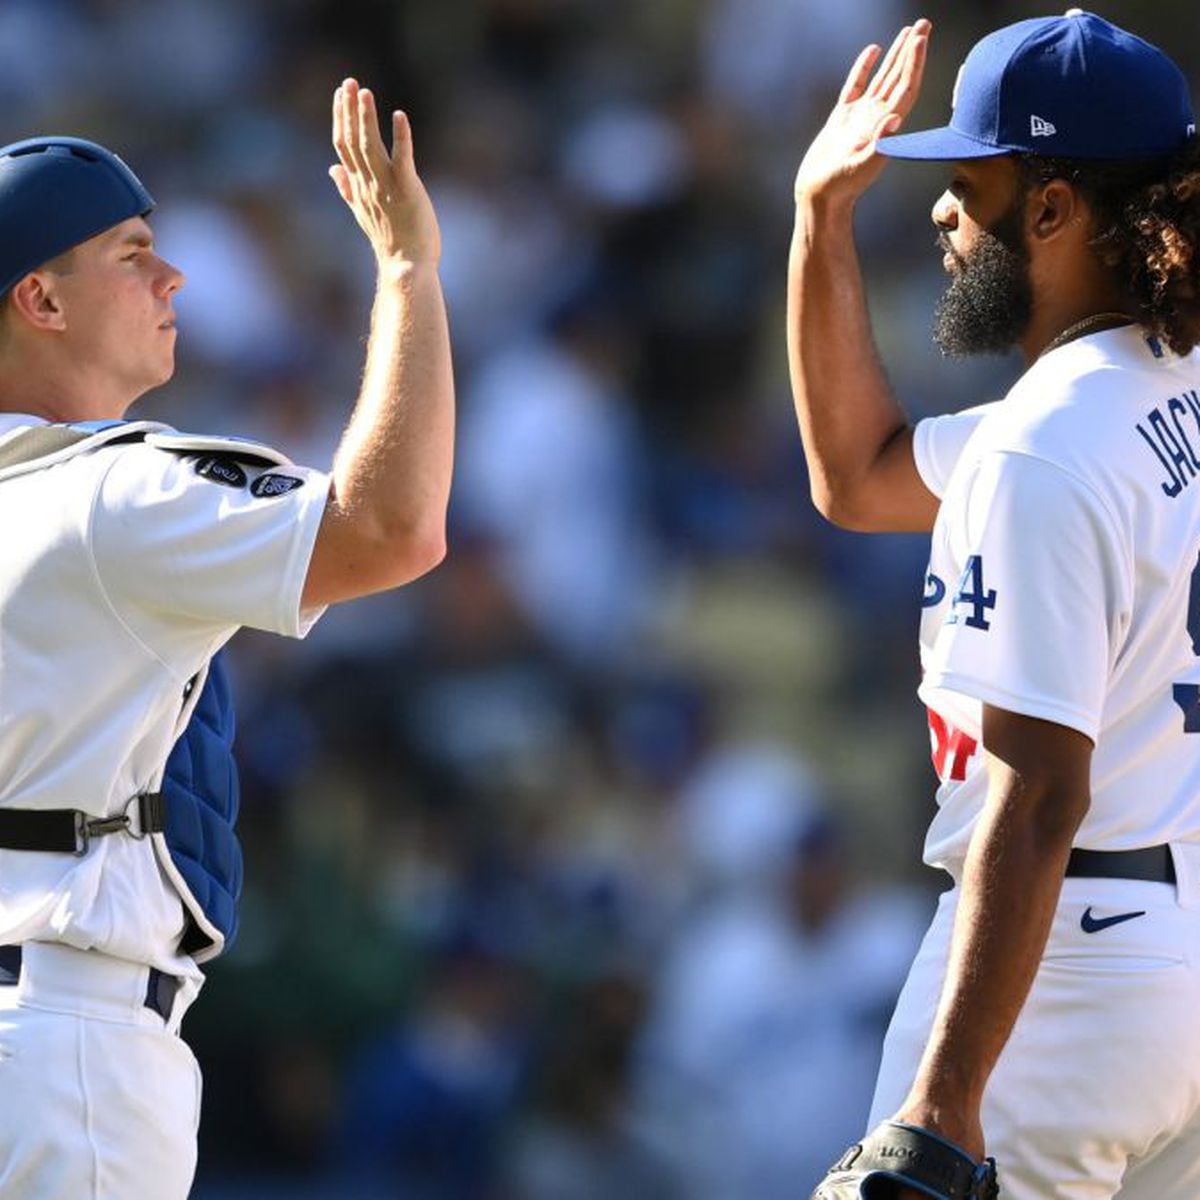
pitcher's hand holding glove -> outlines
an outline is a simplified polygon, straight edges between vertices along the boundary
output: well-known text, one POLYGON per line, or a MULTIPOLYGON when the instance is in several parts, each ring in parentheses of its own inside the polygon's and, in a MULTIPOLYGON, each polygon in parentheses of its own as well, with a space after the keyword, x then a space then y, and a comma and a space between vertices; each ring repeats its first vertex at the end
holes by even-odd
POLYGON ((820 1182, 810 1200, 893 1200, 908 1195, 927 1196, 935 1200, 999 1200, 995 1162, 989 1157, 978 1163, 952 1142, 916 1126, 888 1120, 877 1127, 861 1142, 850 1148, 820 1182))

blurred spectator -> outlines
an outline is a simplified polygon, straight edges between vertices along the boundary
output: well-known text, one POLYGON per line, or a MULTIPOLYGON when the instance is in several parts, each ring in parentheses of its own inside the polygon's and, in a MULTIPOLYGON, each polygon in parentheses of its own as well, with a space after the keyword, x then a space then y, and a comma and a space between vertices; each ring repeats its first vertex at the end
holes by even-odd
POLYGON ((61 101, 61 89, 42 86, 47 78, 69 80, 82 91, 112 87, 117 82, 110 77, 111 65, 98 63, 83 14, 72 0, 11 0, 0 7, 0 95, 11 114, 11 141, 21 136, 32 136, 33 126, 47 118, 50 110, 61 101), (28 129, 20 130, 17 123, 22 120, 30 123, 28 129))
POLYGON ((865 1125, 886 1020, 924 925, 923 905, 898 891, 856 895, 848 885, 843 837, 808 770, 779 748, 759 745, 724 750, 700 770, 681 800, 681 831, 702 889, 664 959, 643 1052, 640 1109, 689 1200, 783 1200, 805 1194, 865 1125))
POLYGON ((797 3, 792 0, 716 0, 704 29, 701 58, 707 82, 718 98, 757 124, 777 127, 782 117, 800 120, 804 114, 803 100, 819 105, 837 91, 861 47, 872 41, 885 41, 902 19, 902 7, 894 0, 857 0, 852 4, 824 5, 797 3))
POLYGON ((339 1160, 347 1187, 380 1188, 382 1193, 418 1200, 481 1200, 493 1192, 494 1165, 502 1123, 515 1099, 523 1060, 522 979, 512 966, 474 946, 449 946, 437 963, 418 1008, 406 1022, 379 1039, 366 1043, 349 1072, 339 1160))
POLYGON ((627 646, 654 595, 642 513, 638 433, 613 373, 621 354, 610 315, 582 309, 559 318, 554 338, 519 343, 487 363, 464 403, 457 488, 457 514, 465 526, 491 540, 498 567, 526 617, 565 659, 600 666, 627 646))
POLYGON ((512 1140, 505 1174, 506 1196, 529 1200, 684 1200, 670 1172, 642 1141, 629 1115, 632 1058, 643 1016, 644 996, 639 982, 615 976, 597 979, 577 994, 566 997, 558 1020, 550 1025, 533 1094, 533 1111, 512 1140))
POLYGON ((294 336, 294 317, 261 243, 232 209, 211 200, 176 200, 155 222, 156 236, 165 254, 189 264, 187 285, 178 302, 179 317, 188 330, 188 353, 252 379, 287 361, 289 345, 294 336))

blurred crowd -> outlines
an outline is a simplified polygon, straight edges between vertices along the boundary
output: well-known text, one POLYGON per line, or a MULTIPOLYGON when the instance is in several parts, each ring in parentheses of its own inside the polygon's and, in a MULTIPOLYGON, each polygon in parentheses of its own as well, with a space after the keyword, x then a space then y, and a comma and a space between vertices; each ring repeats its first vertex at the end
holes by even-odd
MULTIPOLYGON (((373 282, 371 253, 327 177, 331 91, 349 73, 412 116, 418 162, 439 213, 461 409, 449 559, 414 587, 331 611, 302 646, 245 633, 234 643, 248 875, 239 942, 217 965, 184 1027, 207 1076, 197 1196, 463 1200, 786 1200, 803 1195, 865 1120, 881 1033, 940 881, 918 864, 933 789, 914 649, 925 541, 851 536, 828 527, 811 508, 786 377, 782 316, 793 172, 859 48, 919 14, 897 0, 1 0, 0 83, 5 141, 44 131, 90 136, 119 150, 156 194, 158 244, 184 270, 177 379, 138 410, 184 428, 260 437, 312 466, 327 466, 357 390, 373 282)), ((942 363, 929 344, 930 311, 943 283, 927 212, 942 183, 934 168, 900 166, 863 205, 858 228, 881 352, 898 394, 915 418, 1001 395, 1015 362, 942 363)), ((957 63, 977 36, 1044 5, 937 0, 930 78, 916 119, 944 120, 957 63)), ((1189 4, 1112 2, 1104 11, 1200 69, 1200 36, 1189 4)))

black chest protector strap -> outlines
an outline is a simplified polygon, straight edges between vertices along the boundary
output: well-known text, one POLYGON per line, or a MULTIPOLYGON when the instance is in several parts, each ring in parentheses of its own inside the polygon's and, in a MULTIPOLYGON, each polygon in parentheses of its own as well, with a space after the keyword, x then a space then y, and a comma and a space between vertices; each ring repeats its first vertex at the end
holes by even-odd
POLYGON ((159 793, 145 793, 132 798, 123 813, 110 817, 98 818, 76 809, 24 810, 0 809, 0 849, 68 853, 81 856, 87 853, 91 838, 117 832, 126 832, 137 839, 151 832, 161 832, 165 827, 163 800, 159 793))
MULTIPOLYGON (((0 845, 1 849, 86 854, 91 838, 124 830, 137 837, 164 829, 164 814, 160 796, 156 793, 133 797, 123 813, 101 819, 76 809, 26 810, 0 809, 0 845)), ((148 432, 166 427, 154 422, 99 422, 74 425, 42 425, 26 428, 0 443, 0 480, 37 470, 100 445, 118 444, 144 440, 148 432)))

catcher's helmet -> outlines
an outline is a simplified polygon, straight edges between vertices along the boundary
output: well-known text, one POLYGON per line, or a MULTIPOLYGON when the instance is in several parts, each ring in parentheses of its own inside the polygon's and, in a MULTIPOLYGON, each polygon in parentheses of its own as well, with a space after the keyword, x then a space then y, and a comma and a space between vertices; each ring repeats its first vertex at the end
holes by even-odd
POLYGON ((0 148, 0 296, 7 292, 21 277, 74 246, 131 217, 147 215, 155 202, 139 179, 119 157, 96 143, 74 137, 50 136, 23 140, 0 148))

